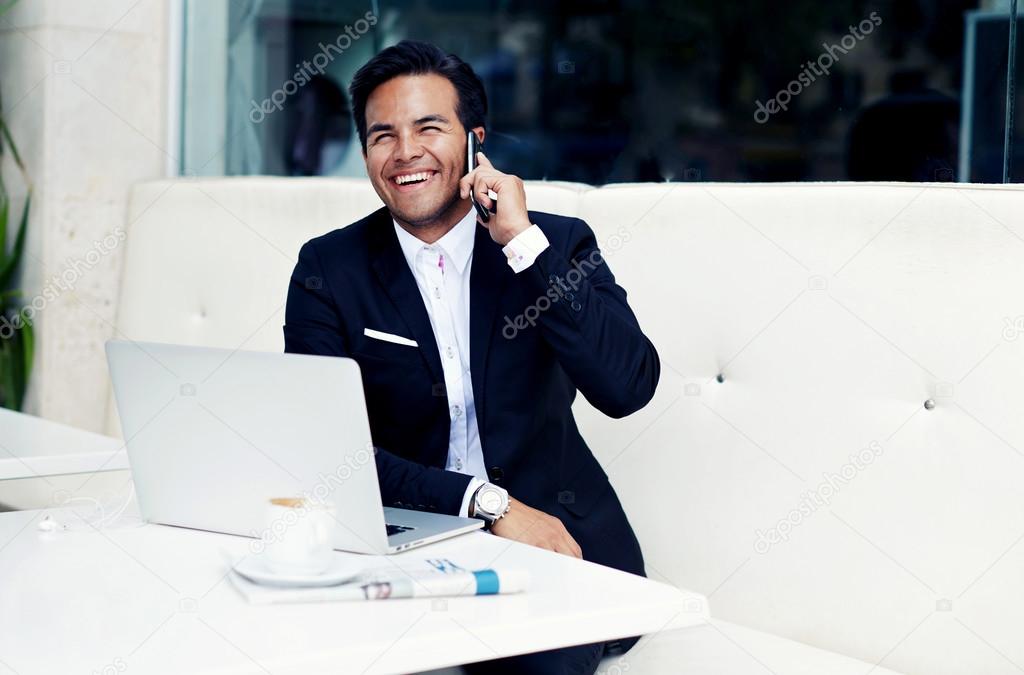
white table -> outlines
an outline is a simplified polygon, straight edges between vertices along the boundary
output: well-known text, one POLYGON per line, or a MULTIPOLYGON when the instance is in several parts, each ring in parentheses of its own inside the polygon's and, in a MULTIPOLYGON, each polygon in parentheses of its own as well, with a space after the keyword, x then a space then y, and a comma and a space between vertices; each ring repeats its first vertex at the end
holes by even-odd
POLYGON ((400 567, 425 557, 447 557, 470 568, 500 567, 529 569, 534 579, 531 591, 519 595, 258 606, 248 605, 225 577, 229 560, 248 554, 249 539, 151 524, 119 524, 96 531, 68 508, 48 512, 69 526, 69 530, 47 533, 37 530, 44 511, 0 513, 0 674, 5 666, 20 674, 84 672, 207 673, 397 673, 431 669, 509 655, 704 624, 708 618, 705 598, 664 584, 477 532, 388 558, 400 567))
POLYGON ((9 410, 0 408, 0 480, 18 479, 127 469, 129 465, 122 440, 93 433, 48 420, 9 410))

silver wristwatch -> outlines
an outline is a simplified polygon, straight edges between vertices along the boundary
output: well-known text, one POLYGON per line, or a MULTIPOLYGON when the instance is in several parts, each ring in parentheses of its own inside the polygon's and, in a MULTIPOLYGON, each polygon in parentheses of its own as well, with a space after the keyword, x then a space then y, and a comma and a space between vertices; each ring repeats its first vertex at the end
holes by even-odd
POLYGON ((485 520, 485 529, 490 529, 496 521, 505 516, 510 509, 510 501, 508 492, 502 488, 491 483, 484 483, 474 492, 472 500, 471 516, 485 520))

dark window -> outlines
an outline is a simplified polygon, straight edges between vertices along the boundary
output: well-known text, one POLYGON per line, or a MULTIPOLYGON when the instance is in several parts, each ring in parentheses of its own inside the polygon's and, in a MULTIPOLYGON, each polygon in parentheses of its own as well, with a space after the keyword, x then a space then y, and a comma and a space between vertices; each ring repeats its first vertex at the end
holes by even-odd
MULTIPOLYGON (((486 84, 490 101, 487 150, 495 164, 525 178, 602 183, 648 181, 813 181, 818 180, 1001 181, 1009 22, 1007 11, 983 10, 980 2, 965 0, 927 1, 791 0, 785 3, 714 0, 519 2, 384 0, 374 3, 315 0, 236 0, 226 3, 187 2, 183 174, 364 175, 346 89, 354 71, 377 51, 404 38, 430 41, 470 62, 486 84)), ((1011 180, 1024 180, 1023 123, 1017 123, 1011 180)))

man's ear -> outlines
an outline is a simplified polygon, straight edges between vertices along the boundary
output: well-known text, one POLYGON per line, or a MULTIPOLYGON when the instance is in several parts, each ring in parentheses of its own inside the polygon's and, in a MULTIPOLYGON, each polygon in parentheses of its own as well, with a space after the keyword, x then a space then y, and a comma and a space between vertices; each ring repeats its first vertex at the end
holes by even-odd
POLYGON ((485 128, 481 126, 472 129, 473 132, 477 137, 480 144, 483 144, 486 133, 485 128))

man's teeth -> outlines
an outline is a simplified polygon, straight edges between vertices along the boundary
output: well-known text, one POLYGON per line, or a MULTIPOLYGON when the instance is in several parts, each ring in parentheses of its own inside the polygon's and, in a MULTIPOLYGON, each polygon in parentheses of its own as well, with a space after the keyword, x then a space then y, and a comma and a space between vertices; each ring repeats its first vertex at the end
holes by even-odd
POLYGON ((431 176, 431 172, 421 172, 421 173, 399 176, 395 178, 395 182, 400 185, 411 182, 426 180, 431 176))

